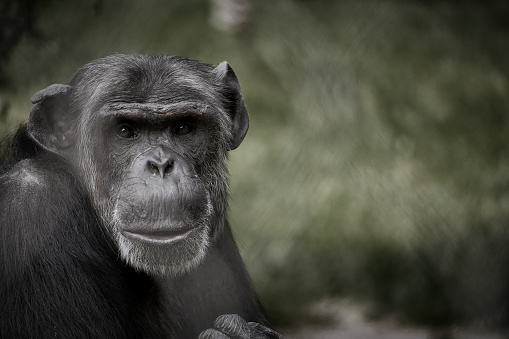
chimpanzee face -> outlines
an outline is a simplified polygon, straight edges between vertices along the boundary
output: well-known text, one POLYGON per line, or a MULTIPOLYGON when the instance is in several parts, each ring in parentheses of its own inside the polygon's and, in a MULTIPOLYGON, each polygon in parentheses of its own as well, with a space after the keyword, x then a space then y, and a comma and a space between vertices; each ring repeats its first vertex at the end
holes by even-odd
POLYGON ((112 218, 110 223, 123 255, 133 266, 145 269, 176 272, 181 268, 190 268, 204 256, 209 240, 213 207, 210 194, 202 171, 201 160, 206 158, 208 148, 214 144, 209 138, 208 129, 217 128, 211 118, 212 114, 184 107, 164 107, 164 112, 155 112, 139 104, 123 103, 108 108, 104 120, 98 123, 103 126, 100 137, 104 140, 104 146, 96 145, 96 149, 91 151, 113 172, 103 173, 98 169, 96 180, 100 183, 105 181, 111 183, 105 195, 106 209, 112 218))
POLYGON ((115 56, 91 63, 79 71, 67 87, 47 89, 51 95, 37 94, 53 107, 57 104, 64 108, 51 110, 58 113, 45 120, 51 127, 38 128, 37 108, 29 124, 32 137, 48 150, 60 154, 72 164, 88 188, 99 214, 119 248, 121 256, 134 267, 152 274, 180 274, 195 267, 205 255, 210 241, 220 229, 226 207, 226 152, 238 146, 247 130, 247 115, 236 77, 225 62, 212 71, 205 65, 186 59, 167 57, 154 58, 134 56, 132 62, 116 62, 115 56), (67 104, 46 98, 56 98, 55 91, 67 99, 67 104))

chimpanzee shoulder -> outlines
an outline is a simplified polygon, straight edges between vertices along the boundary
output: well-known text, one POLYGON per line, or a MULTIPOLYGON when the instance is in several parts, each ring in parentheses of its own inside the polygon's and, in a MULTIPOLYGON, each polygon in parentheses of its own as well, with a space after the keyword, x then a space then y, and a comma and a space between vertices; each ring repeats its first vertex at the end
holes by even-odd
POLYGON ((169 331, 158 315, 163 313, 159 310, 157 290, 147 276, 136 272, 119 261, 113 245, 105 233, 86 193, 66 162, 38 148, 26 135, 26 129, 23 125, 15 134, 2 141, 2 172, 0 176, 0 295, 1 333, 3 337, 16 338, 55 337, 59 338, 82 337, 143 337, 148 329, 152 337, 161 337, 169 331), (148 315, 135 313, 146 307, 148 315))

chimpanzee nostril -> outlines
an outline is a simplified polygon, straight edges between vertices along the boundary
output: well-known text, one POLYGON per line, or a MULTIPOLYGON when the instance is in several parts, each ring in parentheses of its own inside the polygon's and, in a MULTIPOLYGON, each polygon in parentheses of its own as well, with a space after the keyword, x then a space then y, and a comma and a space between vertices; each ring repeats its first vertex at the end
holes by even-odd
POLYGON ((169 175, 172 171, 174 166, 174 162, 172 158, 171 160, 168 161, 165 168, 164 169, 163 175, 169 175))
POLYGON ((167 175, 171 174, 172 171, 174 167, 174 161, 175 160, 171 159, 164 161, 159 161, 152 159, 147 161, 147 168, 150 173, 156 176, 159 176, 163 178, 167 175))
POLYGON ((152 161, 148 161, 147 167, 150 172, 155 175, 159 175, 159 169, 157 165, 153 162, 152 161))

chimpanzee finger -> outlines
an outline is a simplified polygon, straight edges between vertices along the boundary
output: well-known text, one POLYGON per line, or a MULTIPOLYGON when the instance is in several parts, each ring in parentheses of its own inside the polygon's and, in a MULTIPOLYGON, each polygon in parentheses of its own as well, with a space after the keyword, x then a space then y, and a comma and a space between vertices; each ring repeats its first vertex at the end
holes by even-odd
POLYGON ((231 338, 217 330, 213 329, 208 329, 201 332, 198 339, 231 339, 231 338))
POLYGON ((214 323, 214 327, 219 330, 235 339, 248 339, 252 338, 250 335, 250 330, 246 322, 243 318, 236 314, 226 314, 218 317, 214 323))
POLYGON ((277 332, 258 323, 254 322, 248 322, 247 325, 250 329, 250 331, 252 334, 252 338, 277 339, 285 339, 282 335, 277 332))

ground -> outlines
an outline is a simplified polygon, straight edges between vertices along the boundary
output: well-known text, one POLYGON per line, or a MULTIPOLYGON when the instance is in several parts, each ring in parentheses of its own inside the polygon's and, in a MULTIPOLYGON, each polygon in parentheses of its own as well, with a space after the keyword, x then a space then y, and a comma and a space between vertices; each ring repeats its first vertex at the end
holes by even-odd
POLYGON ((503 339, 509 336, 501 332, 463 328, 432 329, 423 327, 408 327, 399 325, 395 322, 389 319, 385 319, 377 321, 369 321, 363 316, 364 308, 358 304, 347 300, 326 300, 316 305, 317 312, 323 313, 327 313, 332 315, 332 322, 327 325, 310 325, 284 331, 285 335, 288 339, 398 339, 503 339))

